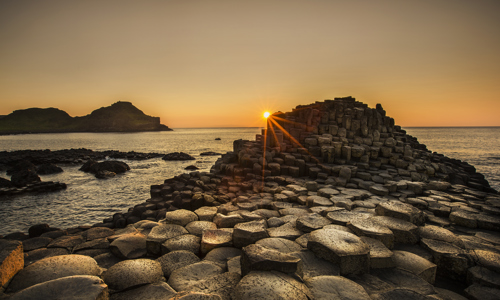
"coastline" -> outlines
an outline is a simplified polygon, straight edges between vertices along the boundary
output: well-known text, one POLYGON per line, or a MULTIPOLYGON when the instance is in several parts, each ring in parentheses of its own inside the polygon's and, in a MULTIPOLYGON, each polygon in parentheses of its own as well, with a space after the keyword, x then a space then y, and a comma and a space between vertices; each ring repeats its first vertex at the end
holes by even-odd
POLYGON ((164 184, 151 186, 151 199, 130 209, 128 213, 112 215, 99 225, 53 231, 48 225, 34 225, 28 235, 17 233, 4 238, 20 247, 22 266, 6 290, 7 295, 23 289, 23 269, 34 269, 38 260, 60 259, 61 255, 75 254, 93 257, 98 266, 108 269, 104 274, 94 271, 90 272, 104 287, 98 293, 125 296, 140 292, 153 293, 154 284, 179 297, 182 292, 219 296, 223 299, 249 299, 251 294, 277 295, 271 286, 280 278, 286 282, 283 288, 291 298, 304 299, 322 291, 318 280, 326 280, 330 286, 347 285, 359 292, 359 298, 377 293, 381 298, 396 295, 441 295, 443 289, 434 289, 442 280, 454 280, 458 283, 450 293, 470 294, 487 291, 473 271, 480 267, 496 272, 499 260, 500 198, 473 166, 429 151, 387 117, 381 106, 373 110, 349 97, 332 101, 297 107, 293 112, 278 116, 256 141, 234 140, 233 151, 223 155, 208 172, 185 173, 165 180, 164 184), (145 260, 154 272, 147 280, 124 284, 118 283, 117 272, 130 272, 132 263, 145 260), (368 274, 391 286, 384 291, 371 286, 363 274, 368 274), (169 259, 180 251, 192 253, 175 269, 169 259), (403 257, 422 260, 425 271, 414 269, 403 257), (189 284, 182 280, 192 281, 197 268, 204 268, 208 274, 189 284), (365 116, 372 116, 372 124, 364 137, 364 119, 367 127, 370 122, 365 116), (335 245, 347 242, 349 246, 341 251, 335 245), (373 249, 383 249, 375 255, 373 249), (406 284, 395 278, 405 278, 406 284))

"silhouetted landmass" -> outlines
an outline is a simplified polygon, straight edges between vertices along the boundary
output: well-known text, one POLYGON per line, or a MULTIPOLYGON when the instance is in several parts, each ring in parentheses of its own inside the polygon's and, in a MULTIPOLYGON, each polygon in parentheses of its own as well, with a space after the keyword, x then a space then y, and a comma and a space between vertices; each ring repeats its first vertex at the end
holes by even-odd
POLYGON ((0 134, 37 133, 87 132, 130 132, 153 131, 168 131, 172 130, 167 126, 160 123, 160 118, 146 115, 131 103, 119 101, 108 107, 103 107, 93 111, 91 114, 80 117, 72 117, 66 112, 56 108, 31 108, 23 110, 17 110, 6 116, 0 118, 0 134))

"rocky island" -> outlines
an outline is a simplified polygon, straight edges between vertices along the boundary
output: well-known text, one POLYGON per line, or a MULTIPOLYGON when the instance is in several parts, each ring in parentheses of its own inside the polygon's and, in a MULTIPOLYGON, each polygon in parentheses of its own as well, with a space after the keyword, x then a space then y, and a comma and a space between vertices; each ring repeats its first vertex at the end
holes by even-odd
POLYGON ((190 172, 167 179, 163 184, 151 186, 151 198, 123 213, 118 213, 97 224, 64 229, 52 228, 47 224, 36 224, 27 233, 12 233, 0 239, 0 281, 7 299, 28 299, 58 296, 65 299, 413 299, 497 299, 500 294, 500 196, 470 164, 432 152, 398 126, 379 104, 373 109, 349 96, 297 107, 290 112, 273 114, 269 119, 267 128, 253 141, 236 140, 233 151, 221 156, 209 172, 190 172))
POLYGON ((172 131, 169 127, 160 123, 160 118, 145 115, 142 111, 137 108, 130 102, 119 101, 108 107, 103 107, 93 111, 91 114, 80 117, 72 117, 64 111, 54 108, 31 108, 23 110, 17 110, 8 115, 0 117, 0 134, 42 133, 86 132, 131 132, 154 131, 172 131))

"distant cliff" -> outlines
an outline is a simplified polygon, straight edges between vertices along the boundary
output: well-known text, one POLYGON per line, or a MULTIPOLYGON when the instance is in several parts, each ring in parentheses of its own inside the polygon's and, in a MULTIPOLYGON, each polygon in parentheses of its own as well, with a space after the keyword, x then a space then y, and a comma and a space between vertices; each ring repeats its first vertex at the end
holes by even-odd
POLYGON ((23 110, 17 110, 6 116, 0 119, 0 134, 33 133, 50 133, 73 132, 130 132, 153 131, 168 131, 172 130, 167 126, 160 123, 160 118, 145 115, 142 111, 135 107, 132 103, 119 101, 108 107, 103 107, 93 111, 91 114, 80 117, 72 117, 64 111, 54 108, 31 108, 23 110))

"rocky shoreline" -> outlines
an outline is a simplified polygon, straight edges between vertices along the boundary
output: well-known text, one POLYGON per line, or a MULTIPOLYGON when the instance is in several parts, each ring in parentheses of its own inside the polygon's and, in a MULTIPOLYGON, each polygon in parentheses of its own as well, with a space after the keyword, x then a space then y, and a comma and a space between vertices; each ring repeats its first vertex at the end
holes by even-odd
POLYGON ((500 294, 500 196, 473 166, 429 151, 413 137, 407 135, 379 105, 374 109, 348 96, 297 107, 291 112, 273 114, 268 122, 268 128, 253 141, 235 140, 233 151, 221 156, 209 172, 190 172, 165 180, 164 184, 151 186, 151 198, 123 213, 116 214, 98 224, 67 229, 52 228, 46 224, 32 225, 28 234, 14 233, 0 239, 0 279, 5 299, 31 299, 57 296, 64 299, 213 299, 497 299, 500 294))

